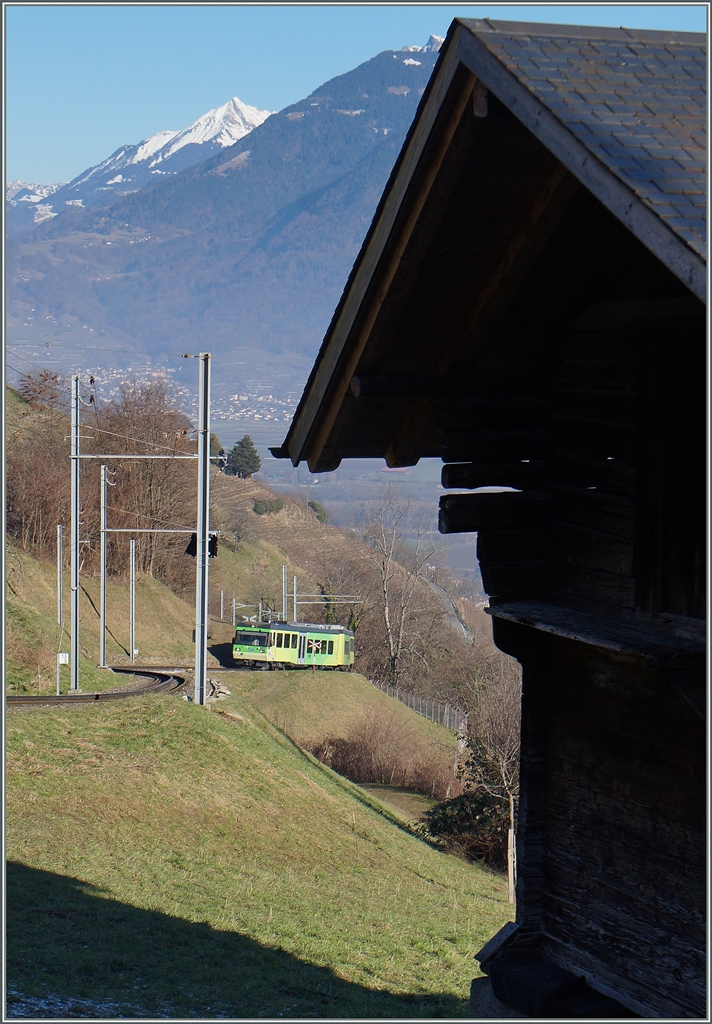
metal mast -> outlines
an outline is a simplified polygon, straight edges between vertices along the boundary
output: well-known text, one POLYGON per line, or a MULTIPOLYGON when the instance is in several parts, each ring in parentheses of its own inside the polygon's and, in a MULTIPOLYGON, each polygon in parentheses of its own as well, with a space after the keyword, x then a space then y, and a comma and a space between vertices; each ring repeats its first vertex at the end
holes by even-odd
POLYGON ((135 661, 135 635, 136 613, 136 598, 135 594, 136 586, 136 540, 131 538, 130 543, 130 657, 132 662, 135 661))
POLYGON ((101 555, 100 574, 100 644, 99 659, 100 667, 106 667, 106 580, 107 558, 106 510, 107 502, 107 465, 101 464, 100 522, 100 551, 101 555))
POLYGON ((79 472, 80 467, 79 454, 79 376, 75 374, 72 378, 71 416, 71 645, 70 659, 71 665, 71 689, 76 692, 79 688, 79 654, 80 650, 79 637, 79 538, 80 525, 79 488, 80 483, 79 472))
POLYGON ((62 527, 60 523, 57 526, 57 594, 58 624, 63 627, 62 585, 63 568, 62 541, 62 527))
POLYGON ((205 704, 206 691, 208 612, 208 555, 209 533, 210 399, 210 353, 200 353, 198 427, 198 509, 196 539, 196 573, 195 688, 194 703, 205 704))

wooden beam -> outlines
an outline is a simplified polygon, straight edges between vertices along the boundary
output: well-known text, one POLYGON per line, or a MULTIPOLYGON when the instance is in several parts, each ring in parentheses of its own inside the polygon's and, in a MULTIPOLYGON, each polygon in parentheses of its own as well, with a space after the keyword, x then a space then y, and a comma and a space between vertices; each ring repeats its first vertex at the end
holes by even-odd
POLYGON ((439 531, 444 534, 471 532, 490 530, 500 531, 541 528, 549 522, 551 502, 547 492, 500 492, 462 495, 446 495, 440 498, 439 509, 439 531))
POLYGON ((488 460, 495 462, 513 462, 525 459, 537 459, 549 453, 550 437, 548 431, 516 430, 474 430, 465 432, 444 431, 442 435, 441 456, 444 460, 455 462, 461 461, 488 460))
POLYGON ((541 483, 547 465, 541 461, 513 461, 494 463, 457 463, 444 465, 441 474, 441 484, 446 489, 471 489, 487 486, 505 486, 519 489, 534 488, 541 483))

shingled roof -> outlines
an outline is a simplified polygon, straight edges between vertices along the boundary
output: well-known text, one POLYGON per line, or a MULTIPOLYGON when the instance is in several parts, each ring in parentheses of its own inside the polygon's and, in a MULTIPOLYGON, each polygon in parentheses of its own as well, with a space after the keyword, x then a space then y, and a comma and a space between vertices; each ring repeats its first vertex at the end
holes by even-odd
POLYGON ((706 40, 704 34, 544 25, 474 20, 461 21, 499 63, 535 96, 584 146, 700 256, 706 257, 706 40))
MULTIPOLYGON (((433 352, 441 374, 456 348, 475 350, 476 321, 490 315, 526 265, 519 248, 534 247, 580 188, 624 229, 628 240, 640 245, 696 299, 706 302, 706 244, 705 221, 706 36, 699 34, 456 19, 451 25, 437 63, 336 310, 285 441, 273 454, 327 470, 344 457, 385 456, 390 465, 409 464, 388 442, 407 403, 391 394, 379 413, 364 422, 349 398, 356 376, 407 361, 413 374, 433 373, 433 352)), ((411 456, 437 454, 413 433, 411 456)), ((579 240, 584 249, 592 229, 589 221, 579 240)), ((404 419, 399 437, 409 433, 404 419)))

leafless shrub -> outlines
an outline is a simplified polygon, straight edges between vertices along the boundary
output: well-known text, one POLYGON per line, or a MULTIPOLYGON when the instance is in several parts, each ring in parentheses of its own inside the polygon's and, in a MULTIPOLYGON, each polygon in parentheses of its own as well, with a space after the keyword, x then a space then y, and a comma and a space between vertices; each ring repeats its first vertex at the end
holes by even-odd
POLYGON ((438 799, 446 799, 462 792, 462 784, 456 775, 452 751, 424 741, 415 728, 404 723, 401 717, 394 712, 387 714, 375 709, 368 709, 346 737, 331 737, 318 742, 302 741, 302 745, 321 761, 353 782, 385 784, 420 792, 438 799))

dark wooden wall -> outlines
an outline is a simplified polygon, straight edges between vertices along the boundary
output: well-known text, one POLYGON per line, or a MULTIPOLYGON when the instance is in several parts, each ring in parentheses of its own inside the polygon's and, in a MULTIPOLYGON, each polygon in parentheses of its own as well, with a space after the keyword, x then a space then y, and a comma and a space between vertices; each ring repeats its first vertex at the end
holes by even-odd
POLYGON ((572 204, 485 351, 473 351, 451 378, 452 393, 431 400, 442 436, 443 486, 454 489, 509 485, 518 492, 447 495, 440 501, 443 532, 476 531, 483 581, 493 608, 496 644, 523 664, 522 777, 518 841, 518 922, 550 959, 645 1016, 694 1017, 705 1013, 705 728, 700 712, 703 688, 706 542, 706 347, 704 307, 585 192, 572 204), (696 692, 697 710, 680 688, 682 678, 696 692), (529 607, 539 628, 524 624, 529 607), (470 394, 463 394, 462 380, 472 381, 470 394), (521 622, 506 618, 517 607, 521 622))
POLYGON ((597 989, 613 995, 645 1016, 694 1017, 705 1013, 705 878, 706 856, 705 797, 705 725, 678 692, 662 687, 655 671, 631 656, 616 655, 495 618, 495 641, 525 664, 522 735, 522 804, 520 813, 518 919, 523 928, 540 929, 543 949, 558 965, 592 978, 597 989))

